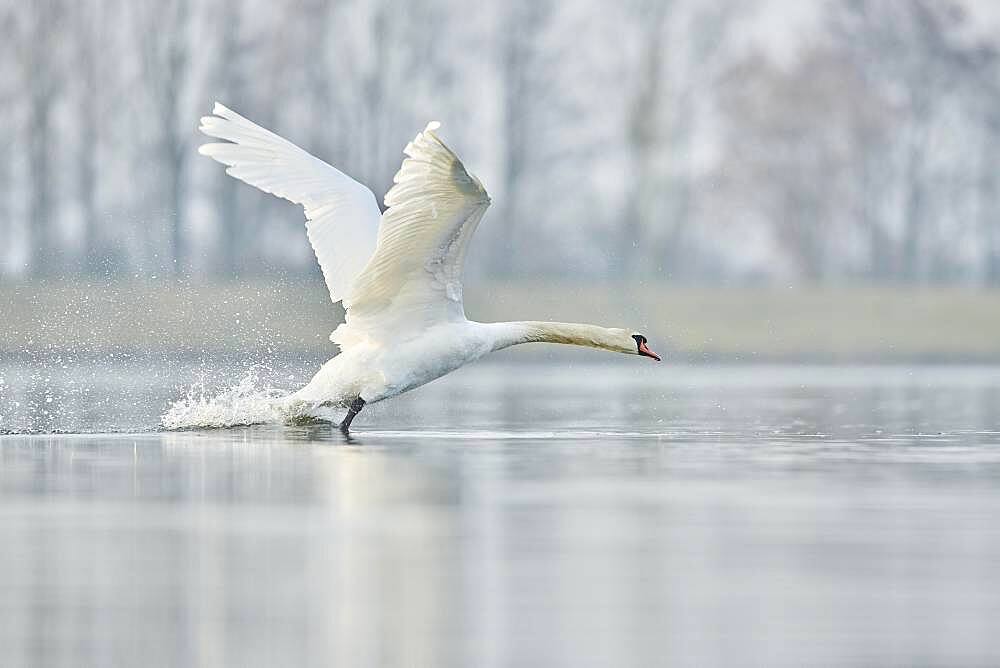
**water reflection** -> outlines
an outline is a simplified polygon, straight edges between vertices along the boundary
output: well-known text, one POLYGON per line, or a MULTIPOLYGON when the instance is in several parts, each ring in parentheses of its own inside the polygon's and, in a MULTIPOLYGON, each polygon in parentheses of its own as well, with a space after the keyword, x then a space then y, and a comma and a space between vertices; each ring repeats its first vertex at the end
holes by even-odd
POLYGON ((614 367, 549 369, 481 367, 372 412, 349 443, 328 426, 265 426, 210 432, 0 437, 0 662, 4 665, 443 665, 856 664, 988 664, 1000 661, 992 633, 1000 608, 1000 534, 995 519, 1000 508, 1000 376, 991 370, 922 370, 680 369, 660 378, 614 367))

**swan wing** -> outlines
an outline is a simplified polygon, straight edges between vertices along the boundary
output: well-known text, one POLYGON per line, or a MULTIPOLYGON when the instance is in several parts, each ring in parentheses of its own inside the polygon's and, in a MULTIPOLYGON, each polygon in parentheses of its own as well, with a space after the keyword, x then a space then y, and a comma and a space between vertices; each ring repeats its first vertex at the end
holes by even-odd
POLYGON ((388 208, 382 216, 376 250, 354 285, 354 289, 344 303, 347 308, 347 327, 357 332, 379 328, 401 333, 420 330, 440 322, 465 318, 462 297, 462 274, 466 249, 477 226, 490 203, 490 198, 478 179, 467 172, 460 160, 436 135, 440 123, 432 122, 404 148, 405 158, 384 201, 388 208))
POLYGON ((217 102, 211 116, 202 117, 200 131, 225 142, 203 144, 198 151, 227 166, 228 174, 262 190, 303 206, 307 220, 307 234, 320 266, 332 300, 336 302, 345 299, 375 250, 381 213, 374 195, 370 189, 328 164, 281 137, 259 126, 217 102))

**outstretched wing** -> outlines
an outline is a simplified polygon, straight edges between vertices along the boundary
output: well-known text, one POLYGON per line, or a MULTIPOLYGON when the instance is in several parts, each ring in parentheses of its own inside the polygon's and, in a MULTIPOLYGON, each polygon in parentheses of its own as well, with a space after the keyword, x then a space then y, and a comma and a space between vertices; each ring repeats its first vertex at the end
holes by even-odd
POLYGON ((382 217, 375 253, 357 280, 349 297, 345 300, 348 328, 354 331, 401 327, 397 331, 416 331, 442 321, 464 318, 461 280, 467 245, 491 200, 479 180, 467 172, 459 159, 434 133, 441 125, 432 121, 404 150, 406 156, 385 199, 388 208, 382 217))
POLYGON ((226 165, 228 174, 260 189, 303 206, 307 220, 307 233, 334 303, 348 297, 355 281, 369 261, 375 248, 381 214, 372 191, 330 165, 275 134, 257 125, 217 102, 211 116, 202 117, 200 129, 205 135, 232 143, 211 143, 200 146, 199 152, 226 165))

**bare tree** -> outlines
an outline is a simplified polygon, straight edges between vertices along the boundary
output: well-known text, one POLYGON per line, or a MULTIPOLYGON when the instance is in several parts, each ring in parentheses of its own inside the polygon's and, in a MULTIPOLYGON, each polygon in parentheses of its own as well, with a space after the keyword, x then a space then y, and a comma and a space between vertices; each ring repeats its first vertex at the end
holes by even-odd
POLYGON ((984 281, 987 285, 1000 286, 1000 185, 996 165, 996 157, 1000 148, 1000 127, 991 124, 988 136, 982 145, 981 168, 980 172, 982 181, 980 185, 981 199, 979 213, 984 255, 984 281))
POLYGON ((871 86, 880 87, 893 97, 900 108, 896 117, 903 123, 894 129, 893 140, 883 145, 894 157, 877 160, 880 169, 894 176, 901 192, 898 218, 901 234, 893 273, 907 282, 927 279, 932 263, 933 214, 945 193, 941 181, 929 177, 934 129, 939 122, 942 108, 948 105, 975 68, 974 50, 961 32, 965 16, 959 3, 932 0, 844 0, 833 8, 833 30, 871 86))
POLYGON ((52 159, 56 144, 52 118, 63 80, 63 65, 60 61, 60 35, 65 27, 64 16, 58 0, 39 0, 26 10, 18 14, 21 24, 15 38, 17 42, 16 53, 20 68, 20 86, 25 92, 27 123, 25 129, 29 182, 27 225, 31 249, 30 269, 34 275, 57 274, 60 257, 56 215, 57 206, 53 179, 52 159))
POLYGON ((99 271, 101 262, 100 238, 101 220, 97 200, 100 153, 103 137, 106 94, 111 69, 108 55, 106 0, 96 0, 75 5, 70 16, 75 24, 71 35, 75 67, 76 122, 79 134, 76 157, 77 194, 82 216, 82 230, 81 268, 84 272, 91 273, 99 271))
POLYGON ((591 74, 584 52, 579 49, 578 23, 567 5, 549 1, 516 0, 502 6, 496 29, 494 64, 499 81, 500 109, 499 182, 495 218, 498 222, 483 231, 483 242, 490 250, 487 262, 489 272, 500 277, 526 272, 547 273, 551 268, 552 248, 545 241, 559 237, 574 214, 573 203, 586 201, 579 189, 586 187, 588 170, 580 168, 590 164, 594 147, 582 125, 588 98, 580 94, 593 88, 593 81, 575 88, 566 84, 571 80, 591 74))
POLYGON ((997 166, 1000 153, 1000 45, 985 43, 980 45, 971 56, 977 63, 977 74, 969 83, 969 101, 976 116, 980 119, 979 156, 976 166, 978 173, 974 181, 977 197, 977 226, 981 241, 983 260, 983 282, 987 285, 1000 286, 1000 170, 997 166))
POLYGON ((696 136, 702 129, 703 120, 712 112, 719 94, 718 87, 731 61, 730 47, 733 28, 746 9, 743 0, 726 0, 697 3, 683 29, 686 37, 682 63, 673 77, 666 96, 669 102, 666 133, 666 157, 665 218, 652 246, 653 260, 666 266, 671 274, 680 278, 695 276, 699 271, 700 255, 692 233, 696 190, 692 150, 696 136))
POLYGON ((622 276, 638 275, 642 259, 646 256, 645 234, 653 227, 652 219, 658 216, 658 194, 662 176, 658 169, 658 157, 664 149, 663 136, 665 131, 663 115, 665 79, 665 61, 668 51, 666 29, 673 2, 652 0, 638 0, 634 5, 635 30, 638 34, 638 60, 635 77, 626 111, 626 134, 628 161, 631 167, 630 187, 625 196, 618 256, 620 264, 618 271, 622 276))
MULTIPOLYGON (((399 165, 401 148, 429 118, 419 98, 433 100, 429 109, 435 113, 447 112, 447 92, 450 54, 444 52, 438 39, 445 31, 444 23, 449 13, 434 0, 423 0, 401 4, 390 0, 378 0, 364 3, 368 6, 368 31, 362 44, 365 54, 359 54, 356 44, 352 57, 340 51, 335 58, 339 63, 337 83, 345 74, 344 63, 356 62, 354 84, 347 89, 354 91, 353 106, 361 141, 355 144, 358 149, 358 173, 377 193, 387 192, 399 165)), ((341 112, 352 98, 341 94, 337 97, 341 112)))
MULTIPOLYGON (((0 239, 8 239, 5 250, 9 252, 16 228, 11 205, 13 194, 12 182, 13 168, 12 149, 17 139, 17 132, 13 129, 16 110, 16 84, 5 78, 0 80, 0 118, 6 119, 8 134, 5 140, 7 149, 0 151, 0 183, 7 184, 0 196, 0 239)), ((0 33, 11 35, 17 29, 13 7, 7 6, 0 8, 0 33)), ((13 40, 0 42, 0 60, 9 62, 14 60, 13 40)), ((6 258, 0 255, 0 267, 4 266, 6 258)))
POLYGON ((143 67, 143 84, 151 109, 151 117, 156 123, 156 154, 161 169, 166 213, 170 221, 168 226, 169 270, 177 277, 186 271, 188 259, 185 244, 185 230, 188 189, 188 167, 192 146, 191 138, 193 131, 192 115, 184 103, 192 81, 190 29, 192 9, 191 0, 163 0, 159 2, 133 7, 137 25, 136 34, 143 67))
POLYGON ((693 260, 685 239, 691 220, 691 203, 694 187, 691 164, 691 143, 724 69, 728 32, 741 6, 733 2, 704 2, 692 8, 676 1, 634 0, 628 6, 629 28, 637 37, 637 56, 627 93, 625 114, 627 155, 632 169, 622 215, 623 232, 619 249, 620 271, 625 275, 644 273, 666 267, 670 276, 679 276, 692 269, 693 260))
POLYGON ((307 139, 311 150, 343 167, 349 174, 370 186, 376 192, 386 192, 398 167, 401 147, 428 119, 420 108, 422 95, 435 100, 434 111, 441 114, 448 84, 447 72, 450 55, 442 50, 440 41, 446 14, 435 0, 401 3, 390 0, 377 0, 364 2, 309 0, 297 0, 296 6, 303 8, 295 30, 303 44, 296 60, 308 99, 308 114, 311 120, 307 139))
POLYGON ((851 256, 850 240, 855 237, 852 199, 856 167, 862 161, 860 139, 875 132, 872 119, 881 117, 880 99, 871 99, 850 65, 836 52, 824 48, 804 55, 795 69, 785 73, 761 59, 746 61, 732 71, 723 106, 728 124, 724 175, 731 190, 735 186, 736 197, 758 213, 758 218, 767 221, 776 241, 798 274, 812 281, 821 281, 844 270, 845 259, 851 256))
MULTIPOLYGON (((243 2, 239 0, 225 0, 220 4, 219 23, 221 32, 217 68, 218 97, 237 109, 242 109, 247 95, 247 58, 250 45, 243 35, 243 2)), ((216 266, 217 272, 226 277, 238 276, 246 250, 243 240, 247 235, 246 222, 241 211, 241 194, 245 189, 234 178, 222 178, 221 188, 218 199, 221 234, 221 256, 216 266)))

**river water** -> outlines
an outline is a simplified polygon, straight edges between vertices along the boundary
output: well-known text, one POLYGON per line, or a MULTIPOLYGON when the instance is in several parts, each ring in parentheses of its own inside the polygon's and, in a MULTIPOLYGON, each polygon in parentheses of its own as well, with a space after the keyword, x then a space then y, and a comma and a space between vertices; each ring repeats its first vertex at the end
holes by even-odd
POLYGON ((259 368, 249 377, 231 365, 67 359, 0 363, 0 503, 0 666, 294 666, 999 665, 1000 657, 1000 369, 992 367, 679 366, 668 363, 517 362, 513 356, 471 367, 398 399, 364 410, 349 441, 328 426, 289 427, 277 424, 164 432, 159 423, 174 399, 204 405, 239 413, 241 403, 302 381, 313 365, 302 360, 259 368))

